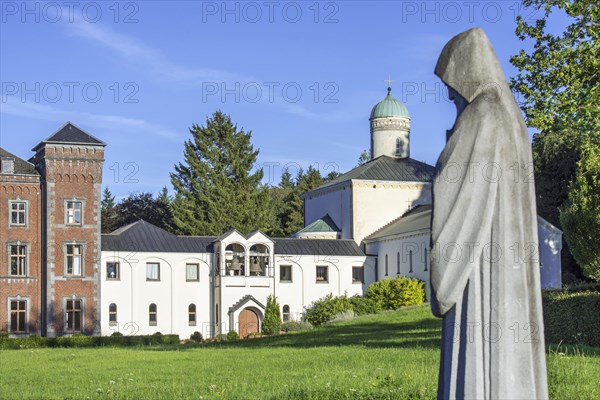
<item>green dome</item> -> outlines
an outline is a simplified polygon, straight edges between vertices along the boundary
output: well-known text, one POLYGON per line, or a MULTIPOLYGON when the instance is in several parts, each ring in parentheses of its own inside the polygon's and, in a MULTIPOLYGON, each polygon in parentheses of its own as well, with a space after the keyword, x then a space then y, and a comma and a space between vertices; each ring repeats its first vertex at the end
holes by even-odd
POLYGON ((407 109, 405 105, 401 102, 395 99, 391 94, 391 88, 388 88, 388 94, 382 101, 375 105, 371 112, 370 119, 384 117, 402 117, 409 118, 409 114, 407 109))

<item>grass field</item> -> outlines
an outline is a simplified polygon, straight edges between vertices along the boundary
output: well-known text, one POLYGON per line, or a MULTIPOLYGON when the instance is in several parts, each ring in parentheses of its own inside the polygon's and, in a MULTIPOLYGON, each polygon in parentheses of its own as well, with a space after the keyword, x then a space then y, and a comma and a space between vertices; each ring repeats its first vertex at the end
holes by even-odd
MULTIPOLYGON (((206 345, 196 348, 183 347, 159 348, 106 348, 78 349, 72 348, 5 350, 0 353, 0 399, 245 399, 435 399, 439 355, 440 321, 432 316, 428 307, 424 306, 354 319, 309 332, 291 333, 275 337, 206 345)), ((552 399, 600 399, 598 380, 600 374, 600 348, 571 348, 551 346, 548 357, 549 384, 552 399)))

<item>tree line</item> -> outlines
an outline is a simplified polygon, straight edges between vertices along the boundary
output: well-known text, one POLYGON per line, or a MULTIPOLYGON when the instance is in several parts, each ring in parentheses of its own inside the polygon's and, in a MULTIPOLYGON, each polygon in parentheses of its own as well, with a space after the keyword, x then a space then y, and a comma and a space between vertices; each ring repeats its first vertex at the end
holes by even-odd
POLYGON ((234 227, 245 235, 256 228, 274 237, 285 237, 304 228, 304 212, 302 194, 335 179, 339 174, 334 171, 323 177, 319 170, 310 166, 305 170, 300 169, 294 177, 287 168, 283 171, 279 184, 275 186, 262 183, 264 170, 254 168, 259 152, 251 144, 251 133, 238 128, 227 115, 218 110, 207 120, 204 126, 194 124, 190 129, 191 138, 184 143, 184 161, 175 165, 170 177, 174 190, 174 195, 170 196, 166 187, 156 196, 151 193, 132 193, 117 203, 109 188, 104 189, 102 201, 102 233, 108 233, 120 227, 142 219, 175 234, 203 236, 218 236, 234 227))

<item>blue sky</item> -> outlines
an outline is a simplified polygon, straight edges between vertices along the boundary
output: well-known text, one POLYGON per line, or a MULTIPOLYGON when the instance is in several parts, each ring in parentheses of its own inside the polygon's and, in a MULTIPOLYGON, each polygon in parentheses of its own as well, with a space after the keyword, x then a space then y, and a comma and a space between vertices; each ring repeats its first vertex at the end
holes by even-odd
POLYGON ((297 167, 316 166, 325 174, 333 169, 343 172, 355 166, 361 151, 369 147, 369 114, 372 107, 386 95, 388 73, 392 80, 393 95, 406 104, 411 115, 411 157, 433 164, 444 145, 445 130, 452 126, 455 115, 454 106, 446 99, 442 84, 432 73, 443 45, 454 35, 477 25, 484 29, 493 43, 507 77, 517 74, 508 58, 529 45, 518 40, 514 33, 517 13, 531 20, 542 16, 522 8, 519 1, 481 2, 343 1, 273 2, 151 1, 129 2, 1 2, 0 79, 3 88, 0 109, 0 146, 26 159, 33 153, 29 150, 68 120, 107 143, 104 182, 119 199, 134 191, 158 192, 165 185, 171 190, 169 173, 182 158, 183 142, 190 137, 188 129, 193 123, 202 124, 217 109, 229 114, 239 127, 252 131, 254 145, 261 150, 257 165, 265 167, 265 182, 277 184, 284 165, 294 172, 297 167))

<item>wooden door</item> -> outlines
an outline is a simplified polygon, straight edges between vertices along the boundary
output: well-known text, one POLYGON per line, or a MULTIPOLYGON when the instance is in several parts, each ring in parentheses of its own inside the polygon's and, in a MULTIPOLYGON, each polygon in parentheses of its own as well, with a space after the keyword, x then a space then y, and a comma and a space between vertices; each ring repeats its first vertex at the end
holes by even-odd
POLYGON ((238 332, 240 337, 243 338, 247 336, 251 333, 259 332, 259 319, 257 314, 253 310, 246 308, 240 312, 238 319, 238 332))

